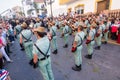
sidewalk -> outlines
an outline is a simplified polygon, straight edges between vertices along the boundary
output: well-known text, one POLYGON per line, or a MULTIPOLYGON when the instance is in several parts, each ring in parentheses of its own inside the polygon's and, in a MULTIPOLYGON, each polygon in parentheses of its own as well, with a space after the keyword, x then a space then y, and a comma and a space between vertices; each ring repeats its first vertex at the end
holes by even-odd
MULTIPOLYGON (((108 38, 108 43, 116 45, 119 45, 120 47, 120 44, 117 43, 117 41, 109 39, 108 38)), ((104 41, 104 39, 101 40, 104 41)))

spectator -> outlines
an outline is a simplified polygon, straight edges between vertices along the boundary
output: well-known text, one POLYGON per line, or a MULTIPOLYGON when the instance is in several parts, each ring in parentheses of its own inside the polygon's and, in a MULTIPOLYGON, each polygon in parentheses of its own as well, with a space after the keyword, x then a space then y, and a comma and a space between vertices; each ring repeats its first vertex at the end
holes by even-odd
POLYGON ((120 28, 119 26, 117 33, 118 38, 117 43, 119 43, 120 45, 120 28))
POLYGON ((5 39, 2 35, 2 28, 0 28, 0 43, 1 47, 0 45, 0 51, 8 62, 12 62, 12 61, 8 56, 6 53, 4 47, 5 49, 6 43, 5 39))
POLYGON ((3 68, 3 60, 1 52, 0 54, 0 80, 11 80, 10 75, 9 77, 9 72, 4 69, 3 68))
POLYGON ((111 36, 112 40, 117 40, 117 35, 116 35, 118 27, 119 27, 117 19, 115 22, 111 27, 111 36))

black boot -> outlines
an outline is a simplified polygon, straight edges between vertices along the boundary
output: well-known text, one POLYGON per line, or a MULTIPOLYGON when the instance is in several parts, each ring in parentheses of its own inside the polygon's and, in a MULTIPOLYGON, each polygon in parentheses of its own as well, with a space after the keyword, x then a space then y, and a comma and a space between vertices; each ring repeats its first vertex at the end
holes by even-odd
POLYGON ((66 44, 62 47, 64 48, 68 48, 68 44, 66 44))
POLYGON ((33 59, 32 60, 31 59, 29 63, 31 66, 34 65, 33 59))
POLYGON ((100 50, 100 48, 102 47, 98 46, 98 50, 100 50))
POLYGON ((97 50, 100 50, 100 46, 98 46, 94 48, 97 50))
POLYGON ((38 67, 38 62, 36 63, 34 63, 33 66, 34 69, 38 67))
POLYGON ((90 59, 92 59, 92 55, 86 55, 85 58, 90 59))
POLYGON ((107 41, 105 41, 104 44, 107 44, 107 41))
POLYGON ((72 67, 72 70, 77 71, 81 71, 81 65, 79 66, 76 65, 72 67))
POLYGON ((102 44, 107 44, 107 41, 103 41, 105 42, 102 42, 102 44))
POLYGON ((24 51, 24 47, 23 44, 20 44, 21 50, 24 51))
POLYGON ((68 34, 71 35, 72 35, 72 33, 68 34))
POLYGON ((58 53, 57 48, 53 53, 53 54, 57 54, 58 53))

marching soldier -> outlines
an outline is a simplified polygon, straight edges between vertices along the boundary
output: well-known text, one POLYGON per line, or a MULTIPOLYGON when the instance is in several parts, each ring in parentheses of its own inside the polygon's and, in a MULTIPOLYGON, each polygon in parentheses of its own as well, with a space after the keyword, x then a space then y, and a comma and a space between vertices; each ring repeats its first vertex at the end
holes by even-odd
POLYGON ((62 34, 63 38, 64 38, 65 44, 63 47, 63 48, 67 48, 68 46, 68 40, 69 32, 69 28, 66 21, 65 23, 64 21, 64 26, 62 34))
POLYGON ((55 25, 55 22, 52 22, 51 24, 50 33, 52 40, 51 40, 54 52, 53 50, 53 54, 57 54, 58 50, 57 49, 57 42, 56 38, 57 38, 56 34, 57 28, 55 25))
POLYGON ((101 46, 101 41, 102 43, 101 39, 102 41, 103 31, 105 30, 105 26, 103 21, 101 21, 99 26, 97 27, 99 27, 97 31, 96 37, 98 37, 96 39, 97 47, 95 47, 96 50, 100 50, 101 46))
POLYGON ((105 38, 104 44, 107 44, 108 39, 108 35, 109 29, 111 25, 111 23, 109 19, 105 27, 104 34, 104 40, 105 38))
POLYGON ((74 52, 75 62, 75 66, 71 68, 75 71, 80 71, 81 70, 82 60, 82 56, 81 52, 83 47, 82 45, 85 35, 83 31, 83 27, 81 24, 79 27, 78 25, 76 36, 75 34, 74 44, 73 42, 72 52, 74 52))
MULTIPOLYGON (((20 40, 20 34, 22 30, 19 20, 16 20, 16 24, 17 24, 14 30, 14 34, 15 36, 18 40, 19 42, 20 40)), ((24 50, 24 48, 22 44, 20 44, 21 50, 24 50)))
POLYGON ((14 30, 14 34, 18 40, 19 42, 20 36, 19 34, 20 34, 22 30, 21 26, 18 19, 17 21, 16 19, 16 24, 17 24, 14 30))
POLYGON ((39 68, 43 76, 44 80, 54 80, 53 71, 52 73, 51 64, 50 52, 51 54, 50 49, 50 42, 47 36, 46 35, 44 27, 40 27, 36 29, 34 29, 35 34, 37 38, 37 40, 33 47, 33 52, 34 58, 33 56, 35 65, 38 61, 39 68))
POLYGON ((27 25, 24 21, 22 25, 21 25, 23 29, 20 35, 20 44, 23 44, 25 49, 25 51, 30 60, 30 63, 28 64, 32 63, 32 59, 33 57, 32 53, 33 47, 32 35, 33 35, 32 31, 30 29, 29 30, 27 25))
POLYGON ((34 24, 34 28, 36 28, 40 27, 42 23, 38 17, 36 20, 36 23, 34 24))
POLYGON ((92 59, 93 51, 93 47, 95 43, 95 35, 96 31, 95 30, 96 24, 94 22, 92 25, 91 23, 90 30, 89 32, 88 32, 86 44, 87 44, 88 53, 89 54, 85 56, 85 58, 92 59))

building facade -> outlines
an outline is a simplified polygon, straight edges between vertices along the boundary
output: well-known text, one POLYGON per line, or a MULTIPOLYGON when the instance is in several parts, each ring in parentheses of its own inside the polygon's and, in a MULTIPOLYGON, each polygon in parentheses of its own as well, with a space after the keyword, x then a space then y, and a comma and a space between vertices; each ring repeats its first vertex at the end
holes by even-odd
POLYGON ((100 12, 104 10, 109 10, 120 9, 120 4, 119 6, 120 0, 59 0, 60 3, 58 4, 62 5, 66 5, 67 7, 66 8, 68 12, 69 12, 73 11, 78 13, 81 14, 91 12, 100 12))
POLYGON ((47 3, 47 13, 48 11, 47 16, 50 17, 51 15, 51 14, 55 17, 62 14, 67 13, 66 6, 67 5, 60 5, 59 2, 60 4, 59 0, 51 0, 52 2, 52 14, 51 11, 51 7, 49 3, 50 3, 50 0, 48 0, 47 3))

